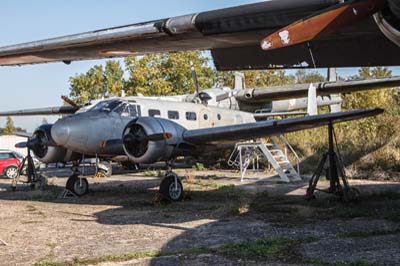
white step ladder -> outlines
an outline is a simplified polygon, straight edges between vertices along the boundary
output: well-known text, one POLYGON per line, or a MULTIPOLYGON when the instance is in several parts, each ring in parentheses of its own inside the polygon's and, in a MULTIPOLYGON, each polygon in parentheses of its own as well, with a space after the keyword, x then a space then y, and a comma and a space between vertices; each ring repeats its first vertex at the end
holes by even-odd
POLYGON ((300 163, 300 159, 285 137, 283 135, 279 136, 285 145, 285 152, 288 147, 296 158, 297 164, 297 171, 289 160, 286 153, 283 152, 279 145, 278 137, 271 137, 271 144, 266 144, 262 141, 254 142, 237 143, 235 149, 232 153, 228 161, 228 165, 238 168, 240 168, 241 176, 241 181, 243 182, 246 172, 251 162, 254 164, 254 158, 257 157, 264 156, 279 175, 282 181, 287 183, 297 181, 301 181, 299 163, 300 163))

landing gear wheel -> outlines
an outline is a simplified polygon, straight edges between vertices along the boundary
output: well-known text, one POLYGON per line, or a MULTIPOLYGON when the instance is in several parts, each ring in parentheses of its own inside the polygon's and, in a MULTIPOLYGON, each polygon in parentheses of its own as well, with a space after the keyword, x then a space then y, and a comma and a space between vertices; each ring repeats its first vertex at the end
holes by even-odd
POLYGON ((346 203, 351 202, 353 202, 359 200, 360 196, 360 191, 357 189, 353 187, 348 187, 343 189, 341 197, 341 200, 346 203))
POLYGON ((76 175, 72 175, 67 181, 66 188, 67 189, 74 193, 76 195, 80 197, 88 193, 89 191, 89 184, 86 178, 80 178, 76 175))
POLYGON ((182 200, 183 199, 183 195, 184 193, 182 184, 177 175, 173 173, 170 173, 166 175, 166 176, 162 181, 160 185, 160 189, 159 191, 160 193, 164 198, 173 202, 177 202, 182 200))
POLYGON ((14 166, 12 166, 8 167, 5 171, 5 174, 7 178, 12 179, 16 178, 18 175, 18 167, 14 166))

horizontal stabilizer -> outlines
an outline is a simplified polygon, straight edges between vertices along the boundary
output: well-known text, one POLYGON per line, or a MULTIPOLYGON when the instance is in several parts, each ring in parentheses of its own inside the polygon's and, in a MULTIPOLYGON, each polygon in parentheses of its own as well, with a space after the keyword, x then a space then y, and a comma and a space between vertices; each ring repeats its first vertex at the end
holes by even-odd
MULTIPOLYGON (((235 95, 236 99, 241 102, 252 103, 271 101, 289 99, 307 97, 308 95, 310 84, 298 84, 294 85, 289 85, 265 88, 249 89, 243 90, 235 95)), ((359 91, 389 88, 400 86, 400 77, 393 77, 390 78, 349 81, 327 82, 318 83, 312 84, 316 87, 317 95, 320 96, 328 96, 332 94, 345 93, 359 91)))
POLYGON ((260 122, 210 128, 191 130, 184 132, 183 139, 188 142, 195 144, 230 143, 240 141, 272 136, 292 132, 325 126, 331 123, 336 123, 360 119, 377 115, 383 113, 384 109, 373 109, 369 110, 357 110, 338 113, 331 113, 319 115, 285 119, 279 120, 269 120, 260 122))
POLYGON ((61 106, 59 107, 49 107, 45 108, 29 109, 12 111, 8 111, 0 112, 0 116, 26 116, 47 115, 54 115, 73 114, 80 109, 79 108, 71 106, 61 106))

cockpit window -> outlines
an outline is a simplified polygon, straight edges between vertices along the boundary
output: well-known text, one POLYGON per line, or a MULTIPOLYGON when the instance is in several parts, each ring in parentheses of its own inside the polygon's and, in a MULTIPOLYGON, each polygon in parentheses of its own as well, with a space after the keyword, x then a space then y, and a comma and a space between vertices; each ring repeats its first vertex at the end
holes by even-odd
POLYGON ((110 112, 114 110, 117 106, 119 106, 122 102, 118 100, 111 100, 107 101, 104 101, 100 102, 94 106, 94 107, 89 110, 92 111, 109 112, 110 112))
POLYGON ((140 116, 140 108, 138 105, 129 103, 121 103, 118 107, 113 110, 113 112, 118 113, 121 117, 125 117, 132 118, 140 116))

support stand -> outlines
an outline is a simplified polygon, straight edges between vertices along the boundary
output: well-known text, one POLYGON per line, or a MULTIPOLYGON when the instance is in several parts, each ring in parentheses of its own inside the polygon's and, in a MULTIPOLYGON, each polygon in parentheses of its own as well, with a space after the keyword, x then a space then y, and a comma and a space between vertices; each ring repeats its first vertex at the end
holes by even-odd
POLYGON ((350 187, 345 174, 344 167, 340 159, 340 155, 335 150, 335 143, 337 147, 337 143, 332 122, 330 122, 328 126, 328 136, 329 148, 328 152, 323 155, 322 159, 319 164, 309 183, 306 195, 307 199, 314 199, 316 190, 336 195, 340 200, 347 202, 357 200, 360 194, 358 190, 350 187), (330 183, 328 190, 317 189, 317 185, 324 170, 324 168, 328 161, 327 177, 330 183))
POLYGON ((31 151, 28 147, 27 154, 27 156, 23 159, 20 165, 19 164, 18 174, 12 181, 12 190, 15 191, 18 183, 25 167, 26 167, 26 171, 27 179, 26 183, 30 184, 30 188, 35 188, 35 185, 40 183, 41 188, 44 189, 46 184, 45 183, 42 176, 37 173, 32 156, 31 155, 31 151))

